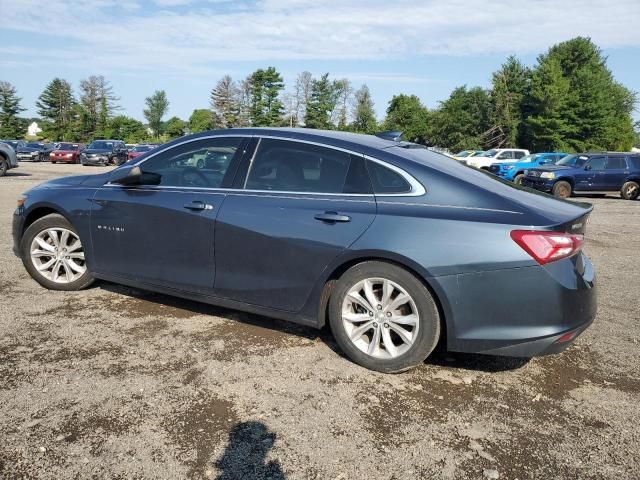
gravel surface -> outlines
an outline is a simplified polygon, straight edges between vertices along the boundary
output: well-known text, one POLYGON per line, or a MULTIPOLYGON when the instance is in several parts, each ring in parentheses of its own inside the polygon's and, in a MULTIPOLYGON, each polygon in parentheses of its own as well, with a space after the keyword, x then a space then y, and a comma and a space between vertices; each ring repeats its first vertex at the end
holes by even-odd
POLYGON ((640 201, 623 201, 615 196, 586 199, 596 206, 588 228, 587 252, 597 267, 599 286, 599 314, 594 324, 562 355, 525 360, 462 354, 437 354, 418 369, 399 375, 378 374, 356 366, 339 354, 329 332, 309 329, 257 316, 149 293, 102 282, 83 292, 49 292, 33 282, 11 250, 11 216, 18 194, 46 179, 81 172, 98 172, 102 168, 23 163, 0 181, 0 478, 97 478, 446 479, 550 479, 637 479, 640 475, 640 344, 640 201))

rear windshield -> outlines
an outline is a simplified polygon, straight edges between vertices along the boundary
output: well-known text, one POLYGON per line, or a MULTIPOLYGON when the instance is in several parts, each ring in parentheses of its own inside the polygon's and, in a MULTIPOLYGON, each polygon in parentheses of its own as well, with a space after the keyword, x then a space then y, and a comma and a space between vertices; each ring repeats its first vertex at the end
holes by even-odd
POLYGON ((136 152, 146 152, 154 148, 148 145, 141 145, 133 148, 133 151, 136 152))
POLYGON ((88 148, 91 149, 98 149, 111 150, 113 147, 113 142, 101 141, 95 141, 90 144, 88 148))
POLYGON ((582 167, 588 160, 590 158, 584 155, 577 154, 569 155, 561 159, 556 165, 561 165, 577 167, 582 167))

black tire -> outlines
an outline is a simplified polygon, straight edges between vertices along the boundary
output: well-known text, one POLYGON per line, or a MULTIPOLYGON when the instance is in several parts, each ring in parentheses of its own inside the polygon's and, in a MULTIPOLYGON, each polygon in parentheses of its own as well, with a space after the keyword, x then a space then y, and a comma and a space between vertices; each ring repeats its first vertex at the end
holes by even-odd
POLYGON ((200 169, 204 168, 204 161, 201 159, 198 160, 196 165, 198 169, 200 169))
POLYGON ((51 161, 52 164, 56 164, 56 161, 51 161))
POLYGON ((397 265, 376 261, 367 261, 354 266, 347 271, 338 279, 332 292, 329 304, 329 317, 331 329, 336 341, 344 353, 357 364, 369 369, 386 373, 396 373, 404 371, 419 365, 427 358, 437 345, 440 335, 440 319, 436 303, 426 286, 412 274, 397 265), (346 296, 354 285, 367 278, 382 278, 390 280, 400 286, 410 295, 414 302, 419 316, 417 337, 407 351, 396 357, 384 359, 373 357, 359 349, 349 338, 342 321, 342 307, 346 296))
POLYGON ((37 220, 27 228, 23 236, 20 246, 20 251, 23 264, 32 278, 45 288, 53 290, 72 291, 80 290, 86 288, 94 282, 94 278, 91 274, 88 269, 77 279, 72 282, 66 283, 57 283, 44 277, 36 268, 31 260, 30 251, 30 247, 35 237, 44 230, 57 227, 67 229, 79 236, 76 230, 70 222, 64 217, 58 214, 51 214, 37 220))
POLYGON ((570 183, 562 180, 555 183, 552 189, 552 192, 555 197, 564 199, 569 198, 572 194, 572 188, 570 183))
POLYGON ((1 177, 5 176, 8 170, 8 163, 6 159, 2 157, 0 157, 0 177, 1 177))
POLYGON ((637 199, 640 194, 640 184, 635 181, 627 181, 622 187, 620 193, 621 197, 626 200, 633 200, 637 199))
POLYGON ((523 179, 525 175, 523 173, 519 173, 514 177, 513 182, 517 185, 521 185, 523 179))

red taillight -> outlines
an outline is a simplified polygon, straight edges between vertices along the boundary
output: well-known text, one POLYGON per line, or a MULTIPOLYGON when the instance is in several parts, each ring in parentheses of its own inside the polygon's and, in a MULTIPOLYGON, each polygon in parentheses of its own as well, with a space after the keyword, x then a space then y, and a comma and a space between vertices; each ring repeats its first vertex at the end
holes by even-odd
POLYGON ((560 232, 545 231, 515 230, 510 233, 511 238, 522 248, 528 253, 541 265, 574 255, 580 250, 584 241, 584 235, 580 234, 572 234, 560 232))

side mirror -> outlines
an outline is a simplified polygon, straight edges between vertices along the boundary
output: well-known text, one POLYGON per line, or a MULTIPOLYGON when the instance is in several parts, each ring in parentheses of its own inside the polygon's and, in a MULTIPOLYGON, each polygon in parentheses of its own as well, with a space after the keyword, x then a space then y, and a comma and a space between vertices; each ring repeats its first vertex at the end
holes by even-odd
POLYGON ((141 185, 159 185, 161 181, 161 175, 154 173, 146 172, 142 172, 139 166, 127 166, 115 170, 110 177, 110 182, 126 186, 141 185))
POLYGON ((586 165, 584 168, 584 170, 588 170, 587 171, 592 169, 591 165, 586 165))

